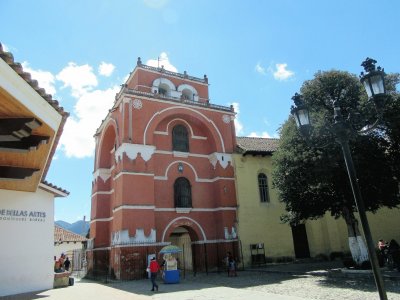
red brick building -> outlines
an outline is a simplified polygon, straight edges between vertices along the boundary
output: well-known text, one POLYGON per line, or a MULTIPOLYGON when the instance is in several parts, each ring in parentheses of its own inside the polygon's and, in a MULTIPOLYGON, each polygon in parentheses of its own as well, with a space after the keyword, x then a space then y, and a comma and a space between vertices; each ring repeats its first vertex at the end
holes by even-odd
POLYGON ((209 100, 208 79, 189 76, 186 71, 182 74, 144 65, 139 58, 136 66, 126 83, 116 96, 114 105, 96 132, 96 151, 92 195, 92 208, 91 213, 89 269, 102 267, 120 278, 126 277, 125 271, 133 264, 141 265, 146 263, 146 254, 158 252, 162 246, 172 243, 185 248, 185 269, 213 268, 220 264, 220 259, 230 247, 235 248, 237 206, 232 155, 235 147, 234 108, 210 104, 209 100))

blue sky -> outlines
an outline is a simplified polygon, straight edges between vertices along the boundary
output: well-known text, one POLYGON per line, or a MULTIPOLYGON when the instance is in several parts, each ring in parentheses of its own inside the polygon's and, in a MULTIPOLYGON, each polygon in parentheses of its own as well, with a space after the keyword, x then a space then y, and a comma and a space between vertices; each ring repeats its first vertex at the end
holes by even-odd
POLYGON ((340 69, 357 74, 361 71, 360 63, 368 56, 375 58, 387 72, 398 72, 400 68, 399 58, 400 48, 398 19, 400 11, 400 1, 348 0, 325 1, 253 0, 240 1, 230 0, 116 0, 112 1, 98 0, 66 1, 56 0, 0 0, 0 41, 31 74, 71 115, 66 125, 62 139, 46 179, 52 183, 70 191, 69 197, 55 200, 55 219, 71 222, 90 217, 90 201, 94 146, 93 134, 112 105, 115 93, 135 66, 138 56, 147 64, 156 64, 158 56, 165 68, 198 77, 208 76, 211 103, 228 106, 234 103, 237 111, 236 128, 238 136, 254 136, 277 137, 277 129, 288 118, 292 95, 299 90, 304 81, 312 78, 318 70, 340 69))

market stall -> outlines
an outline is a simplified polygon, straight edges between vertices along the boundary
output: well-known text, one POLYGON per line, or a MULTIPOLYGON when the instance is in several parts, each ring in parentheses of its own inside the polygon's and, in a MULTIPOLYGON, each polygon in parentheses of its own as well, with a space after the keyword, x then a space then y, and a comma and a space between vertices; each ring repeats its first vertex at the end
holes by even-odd
POLYGON ((163 277, 164 283, 179 283, 180 279, 180 276, 179 271, 177 267, 177 260, 174 254, 182 252, 182 250, 178 247, 174 245, 169 245, 162 248, 159 253, 164 255, 163 256, 164 261, 163 264, 163 277))

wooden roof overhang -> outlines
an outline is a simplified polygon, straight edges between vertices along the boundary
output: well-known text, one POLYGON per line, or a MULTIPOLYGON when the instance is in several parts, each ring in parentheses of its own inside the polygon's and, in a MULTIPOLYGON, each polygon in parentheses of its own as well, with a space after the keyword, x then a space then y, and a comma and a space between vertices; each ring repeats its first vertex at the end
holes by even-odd
POLYGON ((58 102, 51 99, 51 96, 46 94, 44 89, 39 88, 36 80, 32 80, 29 73, 23 72, 21 64, 15 63, 11 54, 3 51, 0 43, 0 189, 35 192, 40 183, 44 179, 53 156, 64 125, 68 115, 63 109, 58 106, 58 102))

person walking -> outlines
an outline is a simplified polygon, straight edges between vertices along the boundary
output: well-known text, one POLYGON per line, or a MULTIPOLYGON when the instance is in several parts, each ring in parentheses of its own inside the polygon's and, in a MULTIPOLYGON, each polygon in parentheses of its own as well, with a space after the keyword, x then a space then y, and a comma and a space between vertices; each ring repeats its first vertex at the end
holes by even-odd
POLYGON ((158 286, 155 281, 158 273, 160 269, 160 267, 154 256, 151 260, 149 268, 150 268, 152 287, 151 291, 158 291, 158 286))
POLYGON ((237 276, 236 267, 236 262, 233 257, 234 256, 230 256, 229 259, 228 275, 229 277, 231 276, 235 276, 235 277, 237 276))
POLYGON ((64 265, 65 271, 69 271, 70 265, 71 263, 68 257, 67 256, 65 262, 64 260, 64 265))

